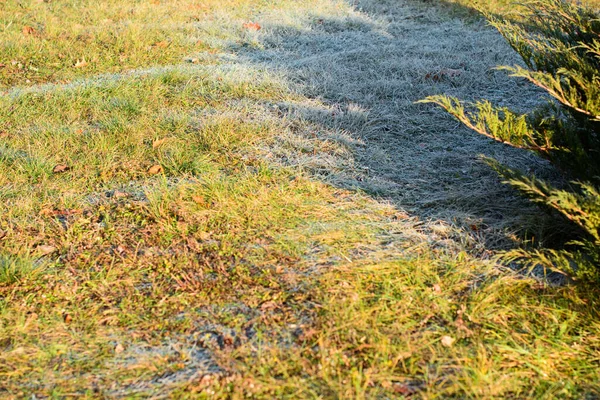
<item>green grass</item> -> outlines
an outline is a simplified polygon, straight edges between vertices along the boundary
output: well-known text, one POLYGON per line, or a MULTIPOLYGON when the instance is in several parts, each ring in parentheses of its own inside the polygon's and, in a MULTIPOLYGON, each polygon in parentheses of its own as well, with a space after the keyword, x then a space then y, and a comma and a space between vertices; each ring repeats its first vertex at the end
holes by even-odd
POLYGON ((0 24, 3 40, 0 46, 0 89, 15 85, 46 82, 62 82, 77 77, 98 73, 112 73, 143 67, 182 62, 184 57, 200 51, 218 52, 217 41, 230 37, 229 29, 224 29, 213 35, 204 33, 216 20, 215 12, 224 9, 230 10, 231 28, 238 28, 239 19, 250 11, 251 1, 206 1, 199 3, 184 0, 172 1, 104 1, 85 1, 32 1, 26 2, 8 1, 0 3, 0 24))
MULTIPOLYGON (((340 2, 201 2, 14 2, 0 2, 2 32, 0 82, 7 92, 0 99, 0 396, 5 397, 143 397, 164 392, 174 397, 343 398, 402 397, 581 397, 598 395, 600 354, 599 289, 572 285, 555 289, 459 251, 432 245, 416 219, 364 194, 338 189, 318 181, 300 169, 268 163, 268 151, 294 127, 271 110, 274 103, 306 100, 289 90, 284 79, 238 65, 222 67, 212 55, 228 43, 243 43, 254 40, 241 24, 265 13, 299 16, 317 12, 345 15, 352 7, 340 2), (208 57, 192 66, 181 60, 200 51, 208 57), (37 35, 22 35, 24 25, 35 27, 37 35), (87 65, 76 69, 74 63, 85 58, 87 65), (134 68, 139 71, 114 75, 134 68)), ((314 138, 316 156, 332 145, 314 138)))

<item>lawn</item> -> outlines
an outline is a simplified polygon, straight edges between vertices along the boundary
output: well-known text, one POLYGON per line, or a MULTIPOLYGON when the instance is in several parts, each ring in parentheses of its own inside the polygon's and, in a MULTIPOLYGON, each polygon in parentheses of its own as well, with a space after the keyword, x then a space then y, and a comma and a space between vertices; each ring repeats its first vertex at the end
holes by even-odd
MULTIPOLYGON (((548 218, 514 196, 477 157, 481 152, 529 165, 535 156, 498 146, 457 127, 453 121, 414 101, 440 91, 500 98, 515 106, 537 91, 525 83, 508 80, 492 66, 517 60, 499 36, 479 20, 464 19, 463 9, 422 1, 263 0, 62 1, 0 0, 0 398, 165 398, 525 398, 594 398, 600 396, 600 289, 581 284, 553 285, 541 277, 523 275, 493 261, 493 251, 519 244, 524 231, 545 234, 548 218)), ((555 174, 548 165, 536 160, 540 176, 555 174)))

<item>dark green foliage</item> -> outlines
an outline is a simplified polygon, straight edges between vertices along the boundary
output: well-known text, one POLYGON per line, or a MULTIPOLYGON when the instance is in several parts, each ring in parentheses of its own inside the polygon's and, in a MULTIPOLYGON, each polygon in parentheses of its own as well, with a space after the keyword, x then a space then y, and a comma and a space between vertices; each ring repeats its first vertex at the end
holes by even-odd
POLYGON ((527 79, 550 94, 556 101, 523 115, 515 113, 505 108, 497 108, 485 100, 464 107, 457 99, 445 96, 432 96, 423 101, 438 104, 467 126, 481 134, 512 146, 533 151, 552 162, 574 181, 569 188, 561 189, 490 161, 492 165, 506 181, 534 202, 557 211, 581 232, 579 237, 569 241, 560 249, 517 250, 504 254, 505 259, 531 267, 539 266, 561 272, 576 278, 595 281, 600 278, 600 42, 600 14, 562 0, 537 0, 526 3, 527 14, 520 23, 488 15, 486 16, 524 60, 527 68, 517 66, 500 68, 510 71, 513 76, 527 79))

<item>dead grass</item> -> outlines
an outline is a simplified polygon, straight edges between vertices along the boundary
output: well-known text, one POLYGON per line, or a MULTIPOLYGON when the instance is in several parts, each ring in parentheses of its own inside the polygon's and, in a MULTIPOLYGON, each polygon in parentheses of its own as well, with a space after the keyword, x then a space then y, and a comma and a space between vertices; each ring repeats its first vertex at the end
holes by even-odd
MULTIPOLYGON (((0 69, 5 92, 0 96, 0 392, 2 397, 285 398, 499 397, 574 398, 599 395, 600 332, 597 288, 574 286, 557 287, 512 273, 488 261, 487 238, 505 235, 505 222, 492 212, 509 212, 512 199, 475 159, 478 152, 492 152, 501 158, 503 150, 462 131, 412 102, 431 92, 476 92, 518 103, 521 86, 487 71, 490 66, 513 59, 496 34, 481 25, 467 25, 423 3, 363 2, 359 8, 341 1, 287 2, 208 2, 199 9, 191 2, 9 2, 0 3, 3 38, 0 59, 36 60, 33 68, 0 69), (481 42, 487 45, 477 58, 465 59, 481 42), (242 28, 251 19, 263 27, 258 32, 242 28), (147 47, 164 40, 174 43, 160 50, 147 47), (89 33, 88 41, 73 40, 82 30, 89 33), (25 23, 40 34, 22 34, 25 23), (447 76, 447 68, 461 69, 459 75, 447 76), (53 66, 67 48, 70 57, 53 66), (71 67, 85 55, 86 67, 71 67), (106 29, 92 30, 107 18, 106 29), (455 228, 453 218, 471 233, 455 228), (128 61, 118 61, 124 50, 128 61)), ((540 164, 539 172, 553 174, 540 164)))

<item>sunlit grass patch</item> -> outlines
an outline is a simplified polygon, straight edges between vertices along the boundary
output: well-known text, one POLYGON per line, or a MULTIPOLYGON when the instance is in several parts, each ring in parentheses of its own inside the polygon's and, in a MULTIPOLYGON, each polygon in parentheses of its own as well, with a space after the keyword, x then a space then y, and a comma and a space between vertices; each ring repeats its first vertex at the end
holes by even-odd
POLYGON ((235 79, 216 70, 191 69, 167 71, 136 77, 123 78, 107 84, 98 83, 66 88, 57 87, 46 90, 19 93, 1 99, 3 140, 0 149, 0 183, 8 212, 14 213, 23 207, 12 207, 17 201, 31 201, 31 193, 36 192, 43 196, 54 192, 87 194, 91 191, 127 184, 133 180, 148 179, 158 172, 168 177, 199 175, 208 165, 210 160, 232 158, 232 153, 242 148, 249 148, 259 139, 273 133, 275 127, 267 122, 241 122, 227 102, 239 99, 277 100, 284 93, 275 80, 262 79, 252 83, 235 79))
POLYGON ((304 14, 322 9, 343 9, 348 7, 340 2, 312 2, 308 4, 299 4, 293 1, 274 2, 242 0, 212 0, 199 2, 187 0, 143 1, 38 1, 34 0, 20 1, 10 0, 0 3, 0 33, 3 39, 0 43, 0 90, 15 86, 22 86, 50 82, 66 82, 78 77, 90 76, 101 73, 116 73, 141 68, 190 62, 194 63, 211 64, 217 62, 216 56, 230 46, 240 46, 253 42, 252 36, 255 32, 243 25, 269 13, 293 10, 296 14, 304 14))
MULTIPOLYGON (((496 271, 462 255, 448 257, 423 249, 410 252, 411 258, 372 264, 347 264, 317 278, 315 301, 319 306, 315 322, 303 325, 288 340, 292 344, 281 346, 265 340, 258 345, 243 346, 234 353, 242 373, 232 383, 217 385, 219 391, 263 397, 303 397, 360 398, 414 396, 419 398, 468 396, 475 398, 518 397, 583 397, 596 394, 600 389, 597 372, 599 333, 598 314, 589 304, 598 302, 598 292, 593 288, 549 288, 528 279, 496 271)), ((228 359, 233 355, 225 352, 219 355, 228 359)))
MULTIPOLYGON (((355 212, 359 204, 367 204, 347 193, 334 193, 327 186, 258 164, 233 175, 216 168, 210 173, 178 183, 158 180, 144 191, 144 200, 111 197, 78 213, 46 215, 31 226, 12 226, 2 244, 15 246, 18 241, 43 243, 56 249, 49 257, 56 262, 56 273, 39 277, 34 283, 8 286, 3 292, 4 302, 15 305, 4 310, 0 340, 11 344, 2 355, 4 365, 11 365, 10 381, 17 383, 27 379, 39 390, 52 381, 60 391, 81 390, 84 381, 65 379, 72 371, 93 369, 95 380, 116 370, 105 371, 101 363, 119 359, 117 345, 133 349, 139 346, 156 346, 177 336, 202 335, 217 328, 220 336, 229 329, 237 344, 254 339, 248 329, 256 331, 253 335, 270 335, 269 330, 284 330, 305 314, 306 288, 312 278, 303 271, 302 256, 315 250, 323 262, 333 262, 358 247, 368 246, 374 234, 372 220, 378 213, 387 214, 386 208, 360 217, 355 212), (238 304, 248 310, 243 314, 231 315, 227 308, 238 304), (35 367, 52 365, 58 372, 52 375, 35 367), (355 222, 347 222, 348 208, 353 210, 355 222), (286 313, 271 315, 272 307, 286 313), (335 244, 326 235, 332 231, 335 244), (340 235, 339 228, 345 228, 346 234, 340 235), (204 310, 215 310, 203 317, 204 310), (69 342, 68 348, 57 344, 69 342)), ((144 367, 139 375, 123 366, 115 379, 125 384, 151 378, 174 368, 185 358, 144 367)))
POLYGON ((207 4, 204 12, 194 7, 194 3, 185 1, 157 2, 125 2, 113 1, 103 2, 79 1, 43 2, 32 1, 24 2, 9 1, 0 4, 0 17, 3 39, 0 49, 0 61, 4 65, 0 70, 0 84, 6 86, 49 81, 60 81, 74 77, 102 72, 115 72, 150 65, 180 62, 185 53, 195 50, 209 50, 210 46, 200 41, 194 41, 194 20, 215 6, 207 4))

